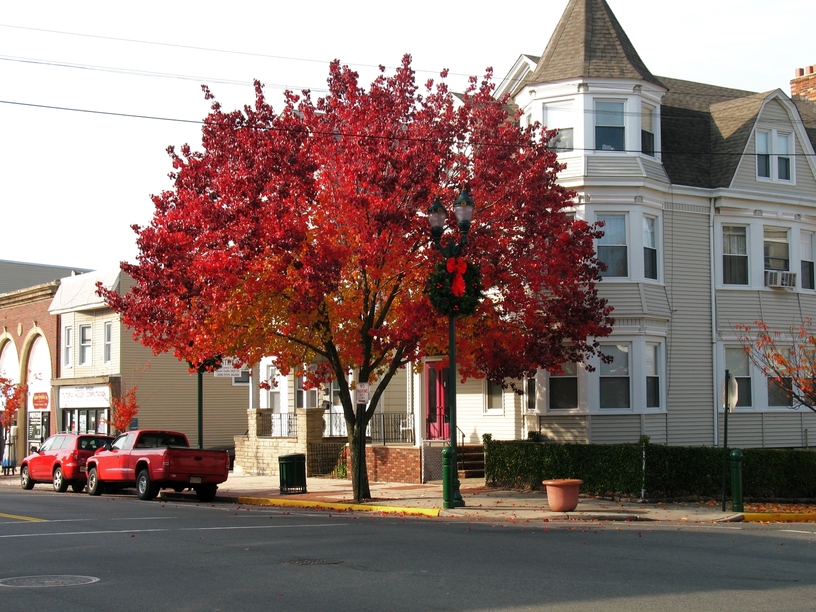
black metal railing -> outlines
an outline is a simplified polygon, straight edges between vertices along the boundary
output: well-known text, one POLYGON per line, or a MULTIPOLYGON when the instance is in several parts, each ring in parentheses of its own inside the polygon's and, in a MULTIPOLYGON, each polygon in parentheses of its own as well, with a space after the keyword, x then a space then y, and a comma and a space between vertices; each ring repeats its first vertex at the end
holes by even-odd
MULTIPOLYGON (((374 413, 366 429, 366 436, 370 438, 373 443, 414 443, 414 415, 405 413, 374 413)), ((324 437, 347 437, 347 427, 344 415, 339 413, 324 413, 324 437)))
POLYGON ((258 413, 256 434, 260 437, 297 437, 297 421, 296 414, 292 413, 274 413, 266 411, 262 411, 258 413))
POLYGON ((370 421, 368 435, 371 437, 372 443, 414 443, 414 415, 405 413, 375 413, 370 421))

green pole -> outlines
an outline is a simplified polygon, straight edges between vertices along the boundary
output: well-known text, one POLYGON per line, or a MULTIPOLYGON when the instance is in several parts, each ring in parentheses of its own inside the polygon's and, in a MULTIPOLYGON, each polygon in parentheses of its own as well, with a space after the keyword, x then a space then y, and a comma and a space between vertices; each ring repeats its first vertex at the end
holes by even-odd
POLYGON ((742 465, 743 455, 742 451, 738 449, 734 449, 730 454, 731 462, 731 477, 732 499, 732 511, 737 512, 744 512, 742 481, 742 465))
POLYGON ((449 320, 449 355, 450 359, 449 374, 449 390, 448 394, 449 414, 450 442, 451 454, 450 477, 453 487, 452 498, 454 507, 462 507, 466 505, 460 493, 460 485, 458 477, 457 428, 456 414, 457 410, 456 401, 456 384, 457 380, 456 359, 456 320, 454 315, 450 315, 449 320))

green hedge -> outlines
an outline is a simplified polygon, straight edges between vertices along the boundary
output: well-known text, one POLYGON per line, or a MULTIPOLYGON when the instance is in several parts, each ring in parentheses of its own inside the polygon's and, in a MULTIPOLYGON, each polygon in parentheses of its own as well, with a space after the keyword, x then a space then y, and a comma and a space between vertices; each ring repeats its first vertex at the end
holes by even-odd
MULTIPOLYGON (((635 444, 544 444, 532 441, 494 441, 485 435, 485 472, 487 484, 491 486, 527 489, 541 489, 543 480, 557 478, 581 478, 583 493, 602 496, 613 495, 640 497, 643 487, 650 498, 666 498, 690 496, 718 497, 722 490, 723 449, 710 447, 683 447, 652 444, 646 440, 635 444), (645 450, 645 479, 643 473, 645 450)), ((743 495, 747 498, 816 498, 816 453, 807 451, 770 449, 745 449, 743 464, 743 495)), ((730 496, 730 461, 727 471, 727 492, 730 496)))

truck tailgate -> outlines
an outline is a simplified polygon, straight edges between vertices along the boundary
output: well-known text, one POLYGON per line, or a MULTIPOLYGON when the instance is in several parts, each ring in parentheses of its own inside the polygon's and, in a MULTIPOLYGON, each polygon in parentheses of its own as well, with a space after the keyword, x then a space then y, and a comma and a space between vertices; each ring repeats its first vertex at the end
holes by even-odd
POLYGON ((169 468, 171 472, 198 475, 208 474, 213 475, 227 475, 229 464, 229 459, 226 451, 213 451, 174 447, 169 447, 168 452, 170 463, 169 468))

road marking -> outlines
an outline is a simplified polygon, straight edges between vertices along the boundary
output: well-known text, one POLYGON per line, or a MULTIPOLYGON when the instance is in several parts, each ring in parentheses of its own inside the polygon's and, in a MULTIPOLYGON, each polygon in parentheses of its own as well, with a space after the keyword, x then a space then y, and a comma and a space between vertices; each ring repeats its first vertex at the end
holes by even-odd
POLYGON ((47 519, 38 518, 11 514, 0 513, 0 517, 4 518, 15 519, 20 521, 37 522, 48 522, 47 519))
MULTIPOLYGON (((109 530, 75 532, 59 532, 0 535, 0 539, 13 538, 55 536, 97 535, 106 534, 130 534, 174 531, 165 527, 164 529, 109 530)), ((202 531, 252 529, 282 529, 301 528, 324 527, 335 527, 344 525, 344 523, 333 523, 331 524, 303 525, 273 525, 251 526, 219 527, 183 528, 175 531, 202 531)))
POLYGON ((794 533, 803 534, 813 535, 815 532, 811 531, 799 530, 780 530, 780 532, 794 533))

